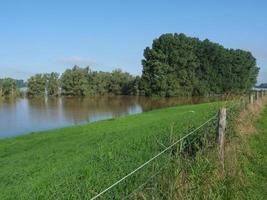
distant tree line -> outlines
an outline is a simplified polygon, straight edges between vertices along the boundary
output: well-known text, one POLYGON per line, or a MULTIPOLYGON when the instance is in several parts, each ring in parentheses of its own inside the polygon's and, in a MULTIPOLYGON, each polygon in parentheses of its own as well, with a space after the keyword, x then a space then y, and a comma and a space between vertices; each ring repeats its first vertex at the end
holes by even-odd
MULTIPOLYGON (((256 60, 250 52, 238 49, 228 49, 216 43, 211 42, 207 39, 202 41, 197 38, 188 37, 183 34, 164 34, 153 41, 152 47, 147 47, 144 51, 144 58, 142 61, 143 69, 141 77, 132 75, 117 69, 111 72, 93 71, 88 67, 82 68, 75 65, 72 69, 68 69, 61 75, 55 72, 43 74, 37 74, 29 78, 27 82, 27 96, 57 96, 61 95, 68 96, 119 95, 134 95, 157 96, 169 97, 170 96, 191 96, 246 92, 255 86, 259 69, 256 65, 256 60)), ((0 96, 16 96, 16 87, 22 87, 26 85, 23 81, 6 78, 0 80, 0 96)))
POLYGON ((256 60, 250 52, 241 50, 228 49, 218 44, 206 40, 202 41, 197 38, 188 37, 183 34, 178 34, 162 34, 159 38, 154 40, 151 48, 147 47, 144 51, 144 59, 142 60, 143 68, 143 73, 141 79, 139 88, 142 95, 169 96, 181 96, 204 95, 229 93, 244 92, 249 90, 255 85, 259 69, 256 65, 256 60))
POLYGON ((28 87, 28 96, 42 96, 46 95, 51 96, 56 96, 60 95, 67 96, 82 96, 105 95, 138 95, 138 83, 139 77, 135 77, 129 74, 130 73, 122 72, 119 68, 111 72, 102 72, 92 71, 89 67, 83 68, 75 66, 71 69, 67 69, 61 76, 57 73, 54 72, 49 74, 37 74, 29 78, 27 83, 28 87))

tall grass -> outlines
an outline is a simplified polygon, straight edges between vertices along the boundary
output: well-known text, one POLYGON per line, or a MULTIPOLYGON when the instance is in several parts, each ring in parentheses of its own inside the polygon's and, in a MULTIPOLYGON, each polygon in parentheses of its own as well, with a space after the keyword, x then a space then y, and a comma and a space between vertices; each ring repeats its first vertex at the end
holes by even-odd
MULTIPOLYGON (((216 141, 217 139, 217 129, 218 119, 215 119, 191 136, 177 146, 175 153, 169 154, 169 160, 167 166, 158 174, 141 188, 140 188, 131 195, 129 199, 226 199, 230 196, 228 188, 228 182, 229 180, 221 165, 218 155, 218 149, 216 141)), ((231 143, 231 138, 235 137, 236 120, 243 107, 239 99, 234 100, 221 105, 222 106, 227 107, 227 118, 226 143, 231 143)))
MULTIPOLYGON (((184 146, 183 151, 179 151, 169 156, 169 165, 156 177, 132 195, 130 199, 211 199, 266 199, 267 195, 266 191, 267 171, 263 164, 267 162, 265 143, 266 144, 267 134, 266 130, 263 131, 265 135, 255 137, 250 135, 259 131, 255 124, 263 110, 267 102, 267 97, 257 101, 253 104, 248 104, 240 99, 227 104, 227 121, 225 156, 225 172, 222 167, 218 155, 218 151, 216 143, 216 126, 217 122, 215 121, 188 140, 189 146, 184 146), (252 162, 252 156, 256 156, 252 162), (259 180, 255 180, 255 176, 259 178, 259 180)), ((266 123, 263 118, 260 122, 260 127, 267 127, 266 123)))

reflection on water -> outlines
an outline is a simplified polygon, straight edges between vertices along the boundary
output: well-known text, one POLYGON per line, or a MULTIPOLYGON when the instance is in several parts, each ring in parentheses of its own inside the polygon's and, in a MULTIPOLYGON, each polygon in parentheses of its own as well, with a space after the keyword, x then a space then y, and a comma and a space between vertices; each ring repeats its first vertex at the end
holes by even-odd
POLYGON ((140 113, 157 108, 172 106, 180 104, 186 104, 204 102, 215 100, 219 98, 205 98, 201 97, 187 98, 157 98, 141 97, 119 96, 115 96, 113 97, 98 97, 76 98, 45 98, 23 99, 13 99, 0 101, 0 137, 9 137, 36 131, 68 126, 92 122, 126 115, 140 113))

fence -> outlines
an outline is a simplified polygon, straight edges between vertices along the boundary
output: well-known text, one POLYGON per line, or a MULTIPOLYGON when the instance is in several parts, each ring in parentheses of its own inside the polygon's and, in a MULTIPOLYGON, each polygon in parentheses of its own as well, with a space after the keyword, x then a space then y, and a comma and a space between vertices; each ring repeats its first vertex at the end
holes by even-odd
MULTIPOLYGON (((224 153, 224 149, 226 134, 226 128, 228 120, 229 114, 229 109, 225 107, 221 107, 218 112, 218 113, 213 116, 193 130, 174 142, 170 145, 166 147, 161 151, 157 154, 139 166, 135 169, 100 192, 90 199, 93 200, 98 199, 114 188, 135 174, 140 171, 148 165, 152 163, 152 162, 168 152, 173 153, 173 149, 177 146, 176 151, 178 148, 179 153, 193 154, 200 149, 206 147, 204 140, 211 141, 211 138, 216 138, 216 142, 218 150, 218 156, 220 160, 222 173, 224 173, 224 159, 225 155, 224 153), (207 134, 207 130, 206 129, 202 135, 194 136, 195 133, 200 130, 207 125, 212 122, 214 126, 213 129, 216 134, 212 135, 207 134)), ((267 95, 267 91, 261 90, 263 91, 253 91, 247 96, 242 96, 238 102, 238 104, 243 110, 248 104, 252 104, 254 103, 262 98, 267 95)), ((166 165, 164 165, 149 177, 146 181, 141 184, 130 193, 123 198, 124 199, 131 197, 134 192, 143 187, 152 179, 156 176, 163 170, 166 165)), ((232 108, 236 106, 235 104, 232 108)))

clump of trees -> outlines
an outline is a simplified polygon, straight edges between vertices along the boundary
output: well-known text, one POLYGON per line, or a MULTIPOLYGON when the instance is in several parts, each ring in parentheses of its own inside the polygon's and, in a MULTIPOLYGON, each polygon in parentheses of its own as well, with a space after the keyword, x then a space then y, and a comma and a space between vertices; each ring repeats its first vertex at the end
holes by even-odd
POLYGON ((53 72, 49 74, 47 74, 45 75, 46 83, 47 95, 50 96, 59 96, 60 94, 60 86, 59 73, 53 72))
POLYGON ((18 92, 17 93, 16 81, 14 79, 8 78, 3 78, 5 79, 0 79, 0 98, 12 97, 16 97, 18 92))
POLYGON ((27 95, 31 97, 32 96, 42 96, 46 95, 51 96, 58 96, 59 94, 59 85, 60 87, 59 80, 59 74, 54 72, 53 72, 49 74, 48 73, 44 74, 37 74, 33 76, 32 76, 28 79, 27 86, 28 86, 27 95))
POLYGON ((183 34, 178 34, 162 34, 159 38, 154 40, 151 48, 147 47, 144 51, 144 59, 142 60, 143 70, 139 88, 142 95, 153 96, 184 96, 201 95, 220 94, 232 92, 242 92, 247 91, 255 85, 259 69, 256 65, 256 60, 250 52, 240 50, 228 49, 218 44, 206 40, 202 41, 197 38, 188 37, 183 34))
POLYGON ((49 74, 37 74, 29 78, 27 85, 28 85, 28 96, 42 96, 46 95, 51 96, 56 96, 60 95, 67 96, 77 96, 110 95, 135 95, 139 94, 139 77, 135 77, 119 69, 117 69, 111 72, 93 71, 88 67, 82 68, 78 66, 75 66, 71 69, 67 69, 60 77, 58 73, 53 72, 49 74))
MULTIPOLYGON (((202 41, 197 38, 188 37, 183 34, 176 34, 164 34, 154 40, 151 48, 147 47, 144 51, 144 59, 142 60, 143 70, 141 77, 135 76, 117 69, 111 72, 93 71, 88 67, 82 68, 76 65, 71 69, 67 69, 61 76, 57 73, 53 72, 49 74, 37 74, 29 78, 27 84, 28 88, 27 92, 28 96, 56 96, 60 95, 69 96, 108 95, 135 95, 158 96, 168 97, 171 96, 189 96, 208 95, 230 93, 237 93, 249 91, 255 84, 259 69, 256 65, 256 60, 250 52, 238 49, 228 49, 216 43, 211 42, 207 39, 202 41)), ((5 96, 16 96, 16 81, 12 79, 0 79, 0 97, 5 96)), ((17 81, 18 86, 25 86, 25 82, 17 81)))
POLYGON ((36 74, 28 79, 28 90, 27 92, 28 96, 43 96, 45 95, 46 87, 46 76, 43 74, 36 74))

